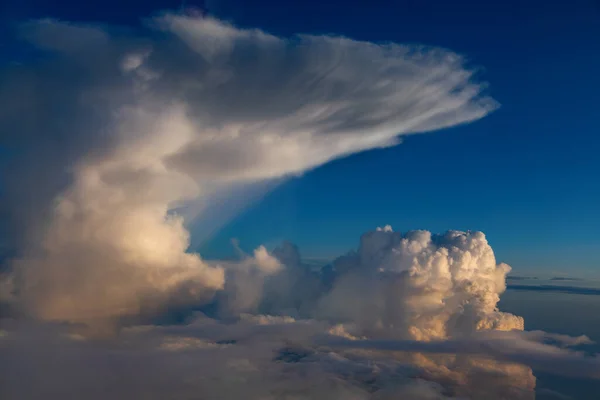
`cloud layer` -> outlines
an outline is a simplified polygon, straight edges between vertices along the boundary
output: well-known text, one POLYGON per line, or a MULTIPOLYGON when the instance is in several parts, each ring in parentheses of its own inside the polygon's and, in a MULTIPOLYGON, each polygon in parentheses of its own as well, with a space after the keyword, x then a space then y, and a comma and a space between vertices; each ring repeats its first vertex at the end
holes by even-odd
POLYGON ((117 334, 96 339, 98 328, 89 319, 104 317, 91 315, 75 325, 0 319, 0 387, 5 398, 18 399, 81 397, 127 399, 133 396, 150 398, 255 399, 393 399, 535 399, 536 380, 533 370, 561 376, 600 380, 600 359, 573 349, 591 343, 589 338, 523 331, 523 318, 498 311, 496 305, 510 267, 497 263, 483 233, 450 232, 437 236, 425 231, 398 233, 388 227, 363 234, 358 250, 336 260, 333 265, 316 272, 308 270, 295 246, 287 242, 270 253, 263 247, 235 262, 222 262, 225 283, 208 305, 197 304, 196 311, 188 309, 186 323, 167 325, 135 325, 122 320, 117 334))
POLYGON ((409 353, 340 349, 314 344, 310 337, 326 329, 326 325, 315 321, 297 321, 293 318, 261 317, 244 317, 235 324, 226 324, 200 317, 187 326, 135 328, 122 332, 118 340, 90 342, 56 329, 53 333, 46 327, 15 327, 0 340, 3 356, 0 362, 0 391, 6 399, 62 398, 79 396, 91 399, 142 397, 152 399, 339 399, 379 399, 408 398, 416 400, 474 398, 506 399, 532 399, 535 380, 528 367, 471 356, 465 357, 460 355, 442 356, 409 353))

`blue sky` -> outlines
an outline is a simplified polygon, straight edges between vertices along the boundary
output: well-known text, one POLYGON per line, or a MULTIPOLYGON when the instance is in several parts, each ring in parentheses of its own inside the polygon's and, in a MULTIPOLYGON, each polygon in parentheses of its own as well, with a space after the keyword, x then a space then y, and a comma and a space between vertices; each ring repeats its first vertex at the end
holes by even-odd
MULTIPOLYGON (((446 47, 465 56, 473 67, 481 68, 479 78, 490 83, 489 92, 503 107, 474 124, 407 138, 401 146, 359 154, 339 160, 284 183, 230 223, 200 248, 204 254, 218 256, 230 253, 230 238, 236 237, 247 250, 262 243, 272 246, 282 239, 296 242, 307 257, 332 257, 355 247, 358 234, 386 223, 399 230, 424 229, 439 232, 449 229, 484 230, 501 261, 512 264, 516 273, 567 273, 597 276, 600 263, 598 252, 600 219, 600 185, 597 177, 600 173, 598 107, 600 99, 600 4, 589 1, 557 2, 527 1, 369 1, 357 7, 340 0, 320 5, 304 1, 255 1, 223 0, 205 2, 209 12, 243 27, 257 27, 278 35, 333 33, 376 42, 418 43, 446 47)), ((100 20, 134 24, 138 16, 166 8, 179 8, 182 3, 164 1, 126 2, 64 2, 61 9, 49 1, 7 1, 0 12, 9 20, 46 16, 87 21, 100 20)), ((187 6, 202 5, 189 0, 187 6)))
POLYGON ((218 11, 241 25, 256 26, 280 34, 291 34, 298 31, 339 33, 363 40, 413 42, 447 47, 466 56, 474 66, 481 67, 481 78, 490 83, 489 93, 503 105, 500 109, 488 117, 469 125, 420 136, 409 137, 399 147, 360 154, 327 165, 283 185, 221 232, 211 245, 226 243, 229 237, 236 236, 249 246, 262 242, 286 238, 298 243, 306 255, 330 256, 355 246, 357 234, 378 225, 391 224, 397 229, 425 229, 436 231, 451 229, 477 229, 486 232, 499 258, 513 265, 517 271, 526 269, 549 272, 595 273, 600 266, 598 253, 600 218, 600 185, 597 178, 600 168, 597 108, 600 103, 600 8, 584 2, 559 5, 546 2, 409 2, 375 2, 359 7, 335 5, 319 8, 294 3, 287 12, 276 3, 237 8, 235 2, 225 3, 218 11))

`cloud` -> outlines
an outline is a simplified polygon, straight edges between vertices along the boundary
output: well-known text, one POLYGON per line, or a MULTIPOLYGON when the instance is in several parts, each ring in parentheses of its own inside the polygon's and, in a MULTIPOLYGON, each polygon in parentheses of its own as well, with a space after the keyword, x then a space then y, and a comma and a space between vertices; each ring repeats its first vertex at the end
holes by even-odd
POLYGON ((61 398, 194 398, 429 399, 496 398, 533 399, 535 382, 531 367, 556 373, 597 377, 597 360, 567 348, 588 344, 589 339, 525 331, 523 318, 497 310, 510 267, 497 261, 483 233, 450 231, 439 236, 426 231, 395 232, 390 225, 362 235, 359 248, 318 271, 307 267, 297 247, 287 242, 270 252, 263 246, 235 261, 207 261, 190 250, 191 239, 182 214, 218 225, 216 203, 229 196, 240 196, 231 212, 245 207, 244 193, 259 194, 277 182, 353 153, 395 145, 405 136, 475 121, 497 108, 458 55, 444 49, 361 42, 342 37, 301 35, 283 39, 255 29, 241 29, 214 19, 165 14, 145 21, 143 27, 87 26, 49 20, 25 23, 18 33, 34 47, 31 57, 0 68, 0 141, 14 153, 6 174, 7 194, 2 210, 13 223, 13 257, 0 283, 0 300, 7 302, 12 317, 0 319, 0 390, 7 399, 61 398))
POLYGON ((14 289, 27 312, 48 320, 117 320, 147 314, 179 304, 207 302, 226 283, 223 267, 206 264, 199 255, 187 252, 191 240, 183 222, 173 211, 195 203, 193 215, 212 209, 210 203, 235 187, 247 187, 302 172, 348 154, 397 144, 400 135, 429 131, 479 119, 497 107, 494 101, 480 94, 483 86, 474 82, 461 57, 447 50, 362 42, 341 37, 300 35, 286 40, 258 30, 239 29, 216 19, 166 14, 150 19, 140 29, 126 29, 107 25, 85 26, 51 20, 32 21, 21 26, 20 35, 38 50, 32 58, 2 68, 0 128, 4 144, 16 150, 8 186, 13 189, 4 210, 14 222, 19 257, 12 264, 14 289))
POLYGON ((512 290, 531 291, 547 292, 568 293, 572 294, 593 295, 600 295, 600 289, 594 288, 578 287, 574 286, 552 285, 531 285, 511 284, 507 287, 512 290))
POLYGON ((549 279, 552 281, 576 281, 581 280, 580 278, 566 277, 553 277, 549 279))
POLYGON ((500 399, 508 393, 515 393, 515 399, 532 399, 535 380, 527 369, 490 362, 478 364, 473 360, 455 361, 425 357, 418 354, 407 357, 383 357, 375 352, 348 350, 335 351, 316 345, 311 337, 327 329, 327 325, 317 321, 300 321, 256 315, 231 324, 200 317, 186 326, 156 327, 140 327, 124 330, 118 337, 101 341, 82 339, 69 333, 64 328, 45 325, 8 327, 9 334, 0 341, 3 357, 0 361, 0 387, 4 398, 34 399, 42 396, 48 399, 82 396, 90 399, 143 397, 151 399, 174 398, 233 399, 237 398, 376 399, 400 398, 423 399, 458 399, 474 393, 470 381, 477 380, 486 386, 491 399, 500 399))
POLYGON ((533 280, 540 279, 536 277, 522 276, 510 276, 510 275, 505 278, 508 280, 533 280))
MULTIPOLYGON (((329 345, 343 347, 377 350, 401 351, 442 354, 475 354, 487 356, 499 361, 510 362, 528 366, 536 370, 555 374, 583 378, 600 379, 600 359, 596 356, 587 356, 582 353, 543 343, 543 340, 560 340, 562 335, 554 335, 543 332, 525 332, 513 331, 509 332, 493 331, 488 331, 464 337, 439 341, 430 341, 358 340, 351 340, 343 338, 334 338, 322 342, 329 345)), ((589 339, 565 337, 567 345, 584 344, 590 344, 589 339)))
POLYGON ((510 360, 510 355, 521 354, 521 359, 542 358, 544 363, 554 365, 554 371, 564 376, 577 361, 585 367, 585 358, 540 344, 541 333, 497 332, 482 332, 471 339, 449 339, 442 342, 354 340, 325 336, 332 326, 322 321, 300 320, 281 316, 245 315, 232 324, 198 315, 186 325, 162 326, 140 326, 123 329, 118 336, 98 341, 74 334, 76 327, 22 322, 2 325, 5 333, 0 342, 3 357, 0 361, 0 389, 6 398, 33 399, 43 395, 49 399, 82 396, 92 399, 110 396, 117 399, 143 396, 149 398, 244 398, 377 399, 399 398, 422 399, 462 399, 466 398, 513 399, 534 399, 535 378, 530 368, 510 360), (548 358, 547 354, 559 354, 558 359, 548 358))
POLYGON ((450 231, 443 235, 433 235, 428 231, 395 232, 388 226, 362 235, 359 250, 333 262, 334 268, 339 274, 330 293, 323 298, 320 312, 325 316, 357 324, 360 328, 373 334, 378 330, 387 336, 393 331, 395 337, 422 340, 440 339, 486 329, 500 330, 523 329, 524 323, 522 318, 497 310, 499 295, 506 289, 505 278, 511 267, 505 264, 497 264, 492 250, 483 233, 450 231))
POLYGON ((506 288, 505 278, 510 269, 508 265, 496 262, 493 252, 483 233, 450 231, 442 235, 434 235, 426 231, 394 232, 390 225, 362 235, 359 249, 333 261, 332 265, 316 272, 304 264, 297 247, 287 242, 273 250, 272 256, 278 259, 279 267, 266 274, 248 264, 257 261, 255 257, 248 257, 241 264, 233 263, 229 268, 224 291, 218 294, 214 303, 217 308, 227 308, 230 315, 249 312, 265 314, 289 315, 302 318, 314 318, 344 325, 349 334, 360 336, 430 340, 466 335, 483 330, 523 330, 524 322, 521 317, 499 311, 497 305, 501 294, 506 288), (250 299, 251 307, 232 307, 234 302, 241 304, 250 299))
POLYGON ((257 313, 265 291, 264 288, 269 277, 281 271, 283 267, 279 260, 267 252, 264 246, 261 246, 254 251, 254 256, 247 256, 240 262, 220 263, 226 269, 226 279, 223 291, 217 294, 216 302, 218 303, 218 310, 222 316, 238 316, 244 313, 257 313))
POLYGON ((356 253, 335 262, 333 284, 316 286, 319 290, 307 291, 308 283, 325 275, 306 271, 297 247, 287 242, 270 253, 262 246, 239 262, 220 262, 227 279, 211 305, 223 311, 212 317, 196 312, 186 323, 173 325, 131 325, 122 327, 116 335, 96 339, 87 325, 38 323, 25 320, 0 320, 4 334, 0 338, 0 386, 7 399, 61 398, 72 397, 127 399, 133 396, 152 398, 231 398, 390 399, 394 398, 429 399, 458 399, 473 398, 534 400, 536 383, 533 370, 564 376, 594 379, 600 378, 599 359, 569 348, 592 343, 586 338, 523 330, 521 318, 497 311, 495 302, 509 268, 497 263, 482 233, 451 232, 438 236, 424 231, 401 233, 386 228, 366 233, 356 253), (385 307, 371 309, 373 319, 356 319, 322 313, 322 302, 334 294, 353 308, 352 295, 362 300, 379 295, 385 307), (364 284, 350 295, 338 288, 348 276, 360 273, 364 284), (388 293, 379 282, 384 280, 395 284, 388 293), (443 299, 432 307, 428 297, 443 299), (313 302, 297 296, 308 293, 313 302), (460 297, 458 304, 450 300, 460 297))

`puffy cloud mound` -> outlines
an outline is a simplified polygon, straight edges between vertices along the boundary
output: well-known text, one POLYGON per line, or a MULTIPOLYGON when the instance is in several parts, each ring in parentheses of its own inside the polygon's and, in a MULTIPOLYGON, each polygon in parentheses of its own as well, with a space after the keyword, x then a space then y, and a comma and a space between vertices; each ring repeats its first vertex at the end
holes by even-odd
POLYGON ((451 336, 468 334, 481 330, 501 330, 524 329, 523 318, 498 311, 497 306, 499 295, 506 289, 505 278, 511 267, 505 264, 497 264, 493 252, 483 233, 450 231, 442 235, 432 235, 429 231, 393 232, 390 225, 362 235, 358 251, 339 258, 333 263, 334 269, 338 275, 332 289, 321 302, 323 315, 346 322, 354 322, 361 330, 380 331, 388 335, 393 332, 394 336, 420 340, 443 339, 451 336))
POLYGON ((20 35, 36 49, 32 57, 2 67, 0 126, 2 144, 14 149, 15 156, 7 180, 10 207, 3 209, 14 223, 12 235, 19 257, 12 264, 11 286, 24 310, 47 320, 113 320, 151 313, 175 305, 204 303, 226 284, 224 268, 206 264, 197 254, 189 253, 189 234, 174 210, 192 203, 199 214, 224 192, 295 174, 355 152, 394 145, 401 135, 424 132, 480 119, 497 106, 490 98, 480 95, 483 86, 474 82, 460 56, 442 49, 361 42, 341 37, 300 35, 292 38, 279 38, 258 30, 243 30, 214 19, 167 14, 146 21, 144 27, 84 26, 50 20, 32 21, 21 26, 20 35))
POLYGON ((499 311, 497 307, 501 294, 506 288, 506 276, 511 269, 507 264, 497 263, 492 249, 482 232, 466 232, 450 231, 441 235, 434 235, 427 231, 394 232, 390 226, 362 234, 358 250, 340 257, 316 273, 303 263, 298 248, 290 243, 283 243, 269 255, 262 247, 257 250, 254 257, 246 257, 244 261, 226 266, 228 272, 224 291, 218 295, 216 302, 219 307, 228 309, 229 315, 251 312, 319 319, 339 324, 348 335, 420 340, 437 340, 470 335, 479 331, 492 330, 524 330, 524 318, 499 311), (239 305, 252 299, 245 307, 231 307, 236 301, 239 305), (260 266, 264 262, 275 264, 276 268, 260 266))

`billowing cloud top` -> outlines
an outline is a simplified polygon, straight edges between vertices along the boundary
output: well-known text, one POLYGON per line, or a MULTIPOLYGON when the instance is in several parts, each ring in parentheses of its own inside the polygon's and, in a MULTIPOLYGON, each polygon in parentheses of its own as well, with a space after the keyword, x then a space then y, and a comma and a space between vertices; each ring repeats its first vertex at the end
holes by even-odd
POLYGON ((433 235, 427 231, 414 231, 403 234, 388 226, 363 235, 357 252, 338 258, 333 265, 340 277, 333 289, 323 300, 323 313, 333 318, 347 318, 372 335, 381 330, 385 335, 421 340, 443 339, 459 335, 469 334, 481 330, 522 330, 524 326, 523 318, 497 311, 499 296, 505 289, 505 278, 511 267, 505 264, 497 264, 492 250, 482 232, 469 233, 450 231, 443 235, 433 235))

